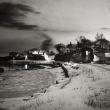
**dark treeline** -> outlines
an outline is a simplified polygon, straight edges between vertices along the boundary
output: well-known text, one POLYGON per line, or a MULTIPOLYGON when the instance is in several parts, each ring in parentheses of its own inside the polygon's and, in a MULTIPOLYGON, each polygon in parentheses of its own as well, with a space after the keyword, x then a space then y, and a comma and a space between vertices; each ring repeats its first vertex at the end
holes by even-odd
POLYGON ((54 46, 58 52, 56 55, 55 52, 46 48, 47 44, 46 43, 46 47, 44 46, 45 47, 46 49, 43 48, 43 50, 41 49, 39 50, 35 48, 35 49, 28 50, 24 52, 10 52, 9 55, 10 56, 0 57, 0 61, 3 61, 14 60, 12 59, 17 60, 25 60, 25 56, 28 56, 28 60, 44 60, 44 59, 41 55, 35 54, 37 55, 32 54, 32 52, 30 51, 44 51, 44 53, 46 52, 48 56, 53 56, 54 54, 55 58, 54 57, 55 61, 65 61, 70 62, 68 61, 81 62, 85 62, 85 59, 90 62, 93 61, 94 57, 94 54, 100 57, 100 55, 102 60, 102 56, 103 57, 105 53, 109 53, 110 51, 110 41, 106 39, 102 33, 101 34, 97 33, 95 39, 95 41, 92 41, 88 39, 84 36, 80 36, 79 39, 76 44, 71 42, 70 43, 66 45, 62 43, 57 44, 54 46), (86 52, 90 53, 88 55, 88 59, 86 53, 86 52))
POLYGON ((74 59, 75 61, 75 59, 81 61, 83 59, 85 59, 86 55, 86 51, 89 51, 91 53, 89 59, 91 61, 92 61, 94 57, 93 54, 96 53, 103 53, 110 52, 110 41, 106 39, 102 33, 101 34, 97 33, 95 39, 95 41, 92 41, 88 39, 84 36, 80 36, 79 41, 78 39, 76 44, 70 42, 69 44, 65 45, 62 43, 56 44, 55 47, 59 53, 55 56, 55 60, 66 61, 70 61, 74 59))

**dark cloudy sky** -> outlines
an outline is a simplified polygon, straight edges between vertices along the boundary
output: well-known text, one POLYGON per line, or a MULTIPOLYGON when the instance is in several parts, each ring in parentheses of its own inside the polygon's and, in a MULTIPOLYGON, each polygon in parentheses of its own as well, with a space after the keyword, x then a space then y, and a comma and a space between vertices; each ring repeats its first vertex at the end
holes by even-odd
POLYGON ((110 0, 0 0, 0 3, 6 2, 10 3, 19 4, 23 4, 32 8, 33 12, 31 11, 27 11, 27 9, 25 13, 25 17, 19 17, 14 18, 18 23, 18 20, 27 26, 38 26, 39 28, 30 29, 30 30, 24 29, 26 30, 20 30, 15 27, 17 26, 10 27, 6 25, 7 22, 1 26, 0 27, 0 54, 3 54, 13 50, 24 50, 28 48, 37 47, 39 47, 44 39, 42 35, 38 33, 45 33, 53 39, 55 43, 60 42, 62 42, 67 43, 71 41, 75 42, 78 36, 83 35, 93 40, 97 32, 103 32, 106 38, 110 39, 110 0))

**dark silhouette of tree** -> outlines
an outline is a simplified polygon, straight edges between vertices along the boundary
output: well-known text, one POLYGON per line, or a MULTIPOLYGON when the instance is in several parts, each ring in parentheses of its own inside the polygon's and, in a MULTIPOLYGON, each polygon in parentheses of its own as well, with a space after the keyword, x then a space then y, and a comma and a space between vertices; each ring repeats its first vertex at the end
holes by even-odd
POLYGON ((56 43, 55 47, 58 51, 60 53, 55 55, 55 60, 58 61, 68 61, 69 62, 71 58, 71 53, 69 48, 67 48, 67 46, 61 43, 57 44, 56 43))
POLYGON ((17 57, 18 53, 19 52, 9 52, 9 56, 13 59, 15 59, 17 57))
POLYGON ((96 40, 103 39, 104 39, 104 36, 102 32, 101 34, 97 33, 95 38, 96 40))
POLYGON ((93 45, 93 42, 90 40, 86 38, 84 37, 86 36, 80 36, 80 38, 77 42, 77 49, 80 50, 78 51, 82 53, 81 57, 82 55, 82 61, 85 62, 86 56, 86 51, 89 51, 90 52, 90 56, 89 57, 90 61, 93 61, 94 56, 93 55, 93 50, 91 46, 93 45))
POLYGON ((73 52, 76 50, 76 44, 72 44, 70 41, 69 45, 68 43, 66 47, 70 50, 68 51, 73 52))
POLYGON ((99 52, 105 52, 109 50, 110 49, 109 45, 110 47, 110 41, 109 41, 105 38, 103 34, 98 34, 97 32, 96 37, 96 39, 94 43, 94 45, 95 49, 99 52))
POLYGON ((77 43, 78 48, 82 49, 83 48, 91 47, 93 43, 92 42, 91 40, 87 39, 83 36, 80 36, 80 39, 77 43))
POLYGON ((36 14, 40 14, 40 12, 36 12, 30 7, 26 5, 22 4, 18 4, 10 3, 3 2, 1 3, 0 4, 0 26, 4 27, 8 27, 20 29, 29 29, 38 28, 38 26, 34 25, 29 25, 25 23, 24 23, 22 19, 23 19, 27 16, 26 15, 28 12, 36 14))
POLYGON ((60 43, 58 44, 56 44, 55 47, 59 53, 65 53, 65 50, 66 46, 64 44, 60 43))

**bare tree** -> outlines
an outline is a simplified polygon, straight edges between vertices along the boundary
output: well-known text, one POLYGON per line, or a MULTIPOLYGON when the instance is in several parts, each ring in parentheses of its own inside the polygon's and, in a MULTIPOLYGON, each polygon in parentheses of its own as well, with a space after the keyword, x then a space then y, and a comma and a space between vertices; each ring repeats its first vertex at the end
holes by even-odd
POLYGON ((106 52, 109 48, 109 46, 110 42, 104 37, 103 33, 99 34, 98 32, 96 35, 96 39, 94 43, 95 47, 96 47, 97 51, 102 52, 106 52))
POLYGON ((66 46, 64 44, 60 43, 58 44, 56 44, 55 47, 59 53, 64 53, 65 51, 66 46))

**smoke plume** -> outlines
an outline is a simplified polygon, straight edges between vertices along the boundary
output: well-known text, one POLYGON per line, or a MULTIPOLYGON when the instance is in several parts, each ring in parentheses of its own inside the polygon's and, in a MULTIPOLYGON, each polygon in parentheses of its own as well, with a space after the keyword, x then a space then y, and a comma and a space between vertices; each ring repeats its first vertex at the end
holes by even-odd
POLYGON ((41 47, 42 50, 46 50, 46 51, 52 48, 53 46, 53 42, 51 38, 46 34, 45 33, 41 33, 42 37, 45 38, 45 39, 42 44, 41 47))

